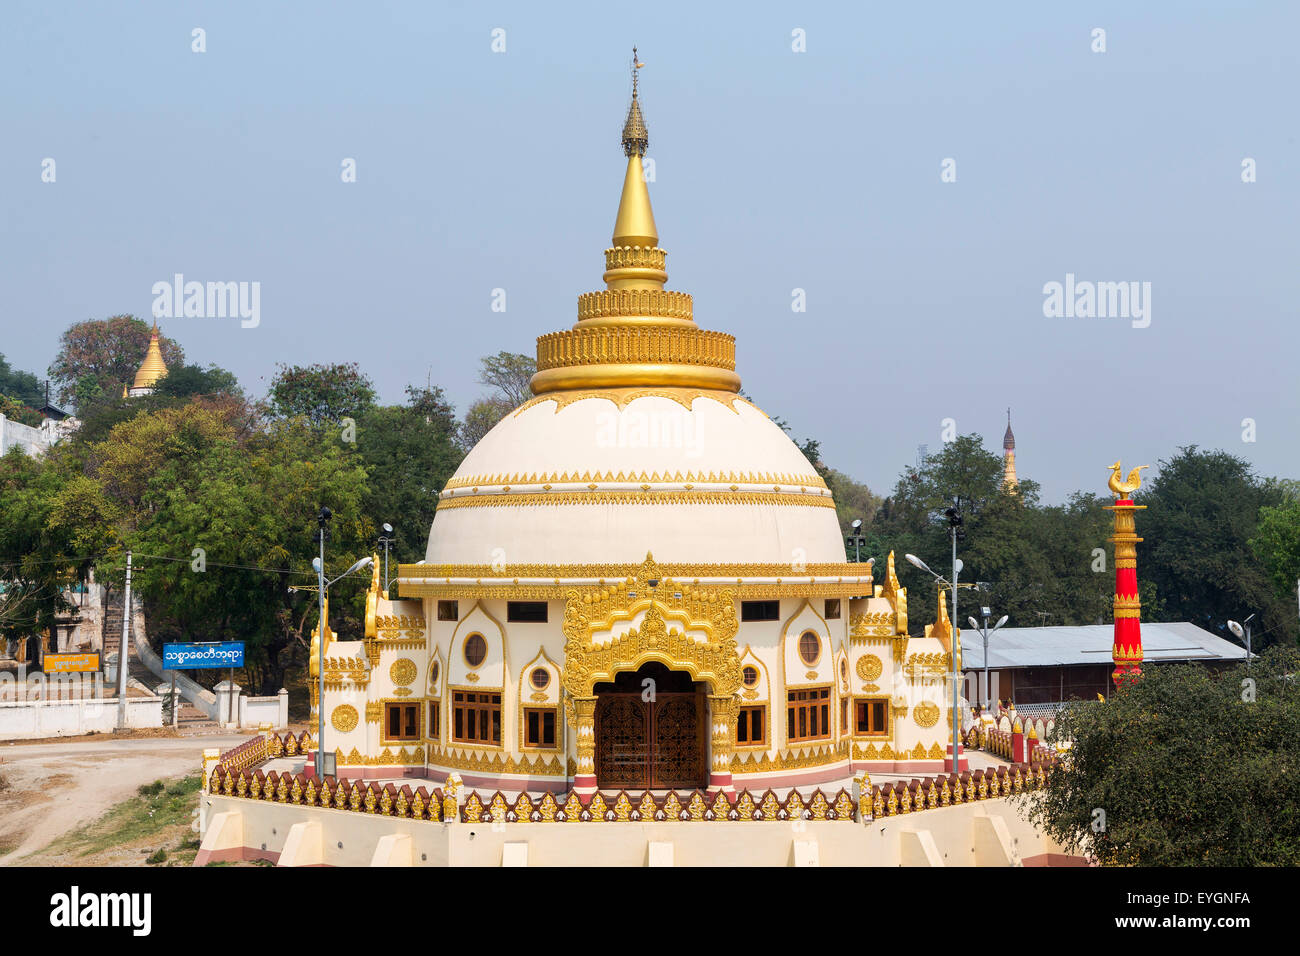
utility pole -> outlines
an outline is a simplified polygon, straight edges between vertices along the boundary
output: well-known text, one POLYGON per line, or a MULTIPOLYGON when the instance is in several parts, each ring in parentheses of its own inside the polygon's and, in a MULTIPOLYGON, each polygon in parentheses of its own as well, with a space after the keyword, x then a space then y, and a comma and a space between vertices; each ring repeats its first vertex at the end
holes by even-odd
POLYGON ((132 552, 128 549, 126 553, 126 564, 122 632, 119 652, 117 681, 118 705, 118 716, 117 725, 119 730, 125 730, 127 726, 127 696, 128 642, 131 612, 132 552))

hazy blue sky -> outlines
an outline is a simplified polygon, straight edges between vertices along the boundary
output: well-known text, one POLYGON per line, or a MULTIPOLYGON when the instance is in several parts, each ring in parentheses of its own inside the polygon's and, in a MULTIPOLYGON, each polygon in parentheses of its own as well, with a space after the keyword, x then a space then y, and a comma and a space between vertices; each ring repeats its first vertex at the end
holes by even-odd
POLYGON ((243 330, 236 319, 164 320, 191 360, 227 366, 260 395, 277 364, 357 360, 392 402, 409 382, 442 384, 461 410, 485 390, 475 382, 478 357, 504 349, 531 353, 537 335, 572 325, 577 294, 598 288, 625 164, 617 142, 627 101, 630 45, 641 49, 643 103, 658 175, 650 188, 673 288, 693 293, 699 325, 736 334, 743 386, 763 408, 822 441, 825 461, 886 492, 922 442, 937 450, 945 416, 999 448, 1006 406, 1013 406, 1020 475, 1041 481, 1048 501, 1080 488, 1103 492, 1109 462, 1153 463, 1187 443, 1224 448, 1250 458, 1262 473, 1300 477, 1296 376, 1298 277, 1297 3, 918 4, 735 4, 138 3, 85 5, 7 2, 0 16, 0 290, 4 304, 0 349, 16 367, 44 371, 69 323, 124 312, 149 316, 154 282, 172 277, 261 282, 261 326, 243 330), (1044 283, 1078 280, 1151 282, 1151 321, 1044 317, 1044 283), (358 182, 340 182, 343 158, 356 158, 358 182), (507 313, 490 311, 492 289, 507 290, 507 313), (191 53, 192 28, 205 29, 207 53, 191 53), (41 183, 43 158, 56 159, 57 182, 41 183), (506 29, 506 53, 491 52, 492 29, 506 29), (806 289, 807 312, 791 312, 793 288, 806 289), (956 160, 957 182, 940 182, 941 162, 956 160), (1245 157, 1256 160, 1258 182, 1240 180, 1245 157), (1242 442, 1242 419, 1256 420, 1257 442, 1242 442), (806 30, 806 53, 791 51, 794 29, 806 30), (1091 51, 1096 27, 1106 29, 1106 53, 1091 51))

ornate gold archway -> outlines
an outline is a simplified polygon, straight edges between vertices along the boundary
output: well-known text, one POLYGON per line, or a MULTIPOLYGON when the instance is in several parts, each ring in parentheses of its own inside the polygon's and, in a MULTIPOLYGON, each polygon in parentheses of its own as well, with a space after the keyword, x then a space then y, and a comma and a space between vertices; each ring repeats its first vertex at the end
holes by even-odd
POLYGON ((708 684, 711 721, 711 789, 729 789, 733 715, 741 674, 736 638, 738 627, 732 591, 687 585, 662 577, 651 554, 626 581, 584 593, 572 589, 567 596, 563 628, 565 639, 564 685, 574 704, 577 757, 575 790, 583 794, 595 791, 595 685, 654 661, 689 673, 693 680, 708 684), (639 618, 639 624, 610 639, 597 642, 592 635, 611 631, 621 623, 639 618))

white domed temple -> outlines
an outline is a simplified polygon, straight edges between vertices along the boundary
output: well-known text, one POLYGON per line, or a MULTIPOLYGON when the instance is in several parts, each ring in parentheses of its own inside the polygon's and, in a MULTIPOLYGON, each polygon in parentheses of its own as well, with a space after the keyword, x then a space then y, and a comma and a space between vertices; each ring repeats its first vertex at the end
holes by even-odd
POLYGON ((364 641, 338 642, 326 631, 325 750, 335 753, 339 777, 444 779, 455 772, 471 787, 528 792, 749 789, 820 786, 866 772, 943 773, 951 723, 943 682, 959 649, 944 611, 923 639, 907 635, 907 596, 894 575, 892 554, 878 585, 869 564, 847 563, 831 492, 786 433, 740 393, 733 336, 698 326, 689 294, 666 290, 667 272, 642 168, 648 138, 635 87, 622 139, 626 171, 600 290, 581 295, 573 327, 539 337, 532 399, 510 413, 473 449, 442 492, 423 563, 400 566, 394 594, 381 593, 377 576, 368 600, 364 641))

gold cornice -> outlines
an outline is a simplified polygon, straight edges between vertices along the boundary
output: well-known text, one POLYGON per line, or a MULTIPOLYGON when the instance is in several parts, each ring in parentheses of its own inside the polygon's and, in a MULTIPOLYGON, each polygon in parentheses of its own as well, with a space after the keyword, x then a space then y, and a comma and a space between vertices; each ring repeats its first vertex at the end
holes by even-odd
MULTIPOLYGON (((628 563, 594 564, 399 564, 398 577, 403 579, 434 578, 460 578, 495 579, 495 583, 518 583, 520 579, 531 578, 549 579, 558 582, 573 579, 599 579, 610 584, 622 584, 635 580, 637 565, 628 563)), ((679 584, 690 583, 692 579, 723 579, 740 584, 744 578, 765 577, 785 578, 830 577, 852 578, 852 587, 862 588, 861 578, 870 578, 870 566, 866 563, 811 563, 799 566, 798 571, 789 563, 683 563, 665 562, 657 565, 661 574, 679 584)))
POLYGON ((773 492, 693 490, 685 491, 648 489, 633 491, 558 491, 533 493, 469 494, 443 498, 438 505, 438 510, 469 507, 511 507, 545 505, 604 505, 608 504, 631 505, 693 504, 700 505, 764 505, 802 507, 836 508, 833 499, 829 494, 773 492))
MULTIPOLYGON (((540 336, 537 341, 537 367, 540 372, 575 366, 599 366, 609 364, 625 367, 698 366, 735 371, 735 338, 728 334, 687 327, 653 326, 644 327, 620 325, 576 328, 540 336)), ((661 292, 652 295, 669 296, 678 294, 661 292)), ((634 293, 647 296, 653 293, 634 293)), ((616 295, 634 295, 620 292, 616 295)))

